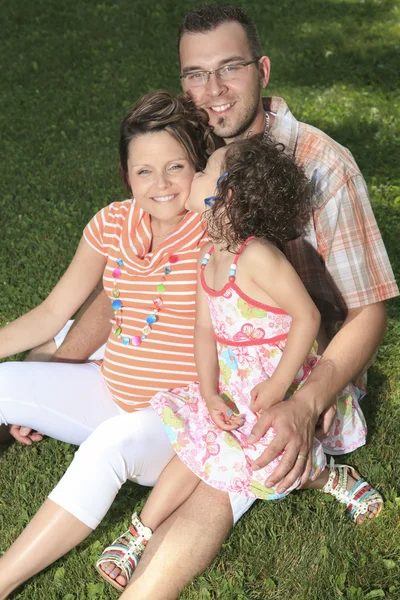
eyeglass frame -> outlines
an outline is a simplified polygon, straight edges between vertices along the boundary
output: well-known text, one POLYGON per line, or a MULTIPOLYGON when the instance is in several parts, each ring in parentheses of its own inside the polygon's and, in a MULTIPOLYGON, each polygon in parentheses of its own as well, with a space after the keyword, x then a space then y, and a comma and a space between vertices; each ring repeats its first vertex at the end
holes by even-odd
POLYGON ((209 82, 211 74, 215 74, 218 80, 225 81, 221 77, 219 73, 222 70, 230 66, 236 66, 245 67, 251 65, 249 64, 254 64, 259 61, 263 57, 258 57, 258 58, 245 62, 232 63, 228 63, 214 70, 206 71, 208 70, 201 70, 189 71, 188 73, 179 75, 182 84, 183 81, 188 75, 196 73, 200 73, 208 75, 208 79, 205 83, 200 85, 205 85, 209 82))

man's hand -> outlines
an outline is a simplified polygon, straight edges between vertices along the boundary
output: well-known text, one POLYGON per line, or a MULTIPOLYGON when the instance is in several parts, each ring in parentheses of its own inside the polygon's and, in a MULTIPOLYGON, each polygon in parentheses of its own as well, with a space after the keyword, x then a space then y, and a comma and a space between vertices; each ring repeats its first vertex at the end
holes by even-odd
POLYGON ((249 443, 256 443, 265 433, 271 427, 277 432, 275 438, 269 446, 253 464, 253 469, 257 470, 264 467, 285 451, 280 464, 265 483, 266 487, 276 487, 277 493, 284 493, 300 476, 302 485, 308 479, 311 471, 312 449, 315 432, 315 427, 318 417, 308 406, 296 400, 296 395, 289 400, 276 404, 261 415, 248 438, 249 443))
POLYGON ((244 424, 245 420, 244 415, 234 415, 232 410, 224 402, 219 395, 215 394, 207 399, 206 403, 211 418, 220 429, 227 431, 231 431, 240 427, 244 424))
POLYGON ((43 438, 43 434, 39 432, 34 431, 28 427, 15 425, 11 425, 9 430, 12 437, 13 437, 19 442, 25 445, 30 445, 33 443, 41 441, 43 438))
POLYGON ((277 383, 276 383, 272 375, 272 377, 258 384, 251 390, 250 394, 251 398, 250 407, 251 411, 260 415, 274 405, 283 400, 285 395, 286 389, 277 383))

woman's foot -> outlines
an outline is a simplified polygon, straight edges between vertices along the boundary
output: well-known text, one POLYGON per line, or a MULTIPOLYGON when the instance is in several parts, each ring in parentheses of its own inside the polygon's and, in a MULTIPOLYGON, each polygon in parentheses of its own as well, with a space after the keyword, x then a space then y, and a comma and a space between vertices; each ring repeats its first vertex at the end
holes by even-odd
POLYGON ((96 564, 96 569, 103 578, 120 591, 122 591, 130 580, 139 561, 152 534, 152 530, 144 526, 135 512, 132 516, 131 524, 128 530, 108 547, 103 552, 96 564))

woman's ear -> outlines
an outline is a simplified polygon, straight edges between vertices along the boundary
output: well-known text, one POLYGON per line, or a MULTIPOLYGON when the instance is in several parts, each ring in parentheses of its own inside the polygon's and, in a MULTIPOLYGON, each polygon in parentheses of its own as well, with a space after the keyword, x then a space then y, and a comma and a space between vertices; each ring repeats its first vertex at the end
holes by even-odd
POLYGON ((119 166, 119 171, 120 177, 124 186, 126 190, 129 194, 132 194, 132 189, 130 184, 128 171, 124 169, 122 165, 120 163, 119 166))

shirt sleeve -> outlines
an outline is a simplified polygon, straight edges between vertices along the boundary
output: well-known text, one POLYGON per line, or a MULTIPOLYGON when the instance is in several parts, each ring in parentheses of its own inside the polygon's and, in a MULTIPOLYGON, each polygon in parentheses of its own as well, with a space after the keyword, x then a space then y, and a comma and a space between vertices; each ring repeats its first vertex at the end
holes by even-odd
POLYGON ((104 236, 110 211, 112 205, 109 205, 99 211, 86 226, 83 233, 85 240, 94 250, 104 256, 108 256, 108 253, 104 239, 104 236))
POLYGON ((318 240, 318 251, 324 262, 328 277, 343 299, 348 309, 355 308, 382 301, 397 296, 399 292, 385 247, 371 206, 365 182, 361 174, 351 178, 332 196, 321 210, 317 218, 316 229, 318 240))

